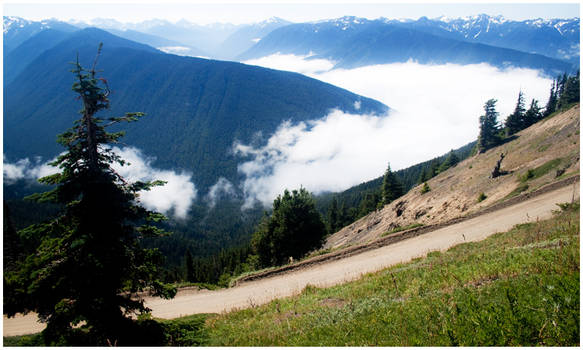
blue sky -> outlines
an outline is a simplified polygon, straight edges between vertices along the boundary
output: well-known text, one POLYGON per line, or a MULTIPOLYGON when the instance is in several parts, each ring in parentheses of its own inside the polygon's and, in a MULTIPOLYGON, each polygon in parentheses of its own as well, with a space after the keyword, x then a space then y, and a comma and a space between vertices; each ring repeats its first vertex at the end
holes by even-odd
POLYGON ((28 3, 24 1, 4 0, 3 15, 18 16, 34 20, 49 18, 85 20, 93 18, 112 18, 124 22, 135 22, 155 18, 177 21, 183 18, 200 24, 219 22, 244 23, 256 22, 274 16, 297 22, 334 18, 349 15, 370 18, 386 17, 391 18, 417 18, 424 16, 431 18, 440 16, 459 17, 484 13, 491 15, 502 15, 508 19, 521 20, 532 18, 566 18, 579 17, 579 2, 570 0, 563 3, 526 2, 518 0, 513 2, 481 3, 463 1, 456 1, 445 4, 410 1, 406 3, 398 3, 394 1, 371 1, 371 3, 350 3, 338 1, 322 1, 315 2, 297 1, 292 4, 272 1, 256 1, 252 4, 241 1, 219 2, 185 1, 134 1, 130 0, 120 1, 61 1, 57 4, 51 1, 32 1, 28 3))

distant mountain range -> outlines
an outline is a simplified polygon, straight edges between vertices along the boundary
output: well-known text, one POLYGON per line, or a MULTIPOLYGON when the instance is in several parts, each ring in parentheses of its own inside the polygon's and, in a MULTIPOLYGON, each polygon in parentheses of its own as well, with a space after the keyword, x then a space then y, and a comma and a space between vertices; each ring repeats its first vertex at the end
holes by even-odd
MULTIPOLYGON (((236 160, 229 151, 235 139, 249 143, 253 134, 261 130, 266 137, 285 119, 297 121, 322 117, 331 108, 337 107, 352 113, 382 113, 387 107, 379 103, 303 76, 234 63, 181 57, 162 53, 183 49, 185 55, 210 54, 188 44, 202 43, 224 56, 231 56, 249 47, 239 59, 261 57, 279 52, 322 57, 335 61, 337 67, 349 68, 373 64, 414 60, 424 63, 473 63, 486 62, 500 67, 513 66, 536 68, 552 74, 573 70, 576 66, 560 59, 574 58, 579 46, 579 19, 517 22, 483 15, 462 19, 376 20, 348 17, 314 23, 291 24, 277 17, 251 26, 220 24, 199 26, 183 21, 176 23, 155 19, 136 24, 125 24, 111 20, 97 20, 89 24, 102 26, 116 35, 92 28, 81 30, 70 24, 54 20, 30 21, 16 17, 4 17, 4 138, 6 155, 15 158, 36 155, 51 157, 59 151, 53 137, 68 127, 78 108, 71 99, 69 65, 79 51, 83 60, 93 59, 98 41, 105 42, 102 64, 106 77, 114 82, 113 113, 119 114, 129 110, 145 111, 149 116, 139 123, 129 126, 127 142, 144 149, 145 153, 158 157, 158 166, 188 169, 197 175, 197 185, 208 187, 220 176, 237 179, 236 160), (361 101, 361 110, 355 110, 354 101, 361 101)), ((90 23, 73 23, 82 27, 90 23)))
POLYGON ((58 30, 64 32, 72 32, 78 30, 78 28, 72 25, 56 20, 31 21, 18 17, 9 16, 11 17, 3 16, 3 45, 4 55, 5 55, 33 36, 44 30, 49 29, 58 30))
POLYGON ((407 21, 387 20, 388 23, 414 29, 449 38, 484 44, 544 55, 549 57, 568 61, 578 66, 580 47, 579 43, 580 23, 579 18, 565 19, 552 19, 548 20, 536 19, 521 21, 512 21, 499 16, 492 17, 484 14, 470 17, 452 19, 444 17, 433 19, 423 17, 415 21, 407 21))
POLYGON ((142 149, 146 155, 156 157, 155 165, 162 168, 183 169, 193 173, 195 184, 204 192, 222 176, 234 182, 238 180, 237 165, 239 161, 231 152, 234 140, 250 143, 258 131, 269 136, 285 120, 298 121, 322 118, 333 108, 356 114, 366 113, 381 114, 387 112, 387 107, 378 102, 299 74, 273 70, 231 62, 216 61, 165 54, 151 47, 121 38, 96 28, 87 28, 67 35, 57 31, 48 31, 37 34, 23 44, 26 48, 34 47, 39 42, 59 42, 38 55, 4 88, 4 153, 11 160, 32 156, 53 157, 62 150, 56 143, 56 135, 71 127, 80 107, 71 90, 72 78, 70 62, 75 60, 77 53, 84 64, 88 67, 94 59, 99 42, 105 43, 99 65, 112 90, 112 108, 107 115, 121 115, 129 111, 143 111, 148 115, 140 122, 122 126, 128 132, 123 142, 142 149), (355 101, 360 101, 360 109, 355 108, 355 101))
POLYGON ((291 23, 280 18, 274 17, 259 23, 242 26, 224 40, 217 51, 218 58, 233 59, 250 48, 274 30, 285 26, 291 24, 291 23))
POLYGON ((258 23, 237 25, 217 23, 206 25, 198 25, 184 20, 174 23, 164 20, 155 19, 136 23, 124 23, 111 19, 96 19, 86 22, 72 21, 68 23, 52 20, 35 22, 16 17, 4 17, 4 48, 6 54, 38 32, 47 28, 68 32, 87 27, 98 27, 121 37, 152 46, 166 52, 180 55, 230 60, 244 60, 266 56, 279 52, 305 55, 312 54, 335 61, 338 67, 353 67, 370 64, 397 62, 410 59, 425 63, 489 63, 502 68, 509 65, 541 69, 551 74, 579 68, 579 44, 580 18, 564 19, 512 21, 499 16, 478 15, 464 18, 450 18, 442 17, 431 19, 424 17, 414 20, 399 20, 382 18, 375 20, 346 16, 341 18, 310 23, 294 24, 276 17, 258 23), (485 46, 467 44, 484 44, 485 46))
MULTIPOLYGON (((412 61, 431 64, 452 63, 464 64, 488 63, 498 67, 512 66, 539 69, 553 75, 573 70, 577 67, 568 62, 538 54, 528 53, 511 48, 488 45, 478 41, 480 34, 468 39, 471 28, 477 28, 485 22, 466 21, 465 26, 456 21, 449 22, 421 19, 417 21, 389 21, 385 19, 371 20, 354 17, 344 17, 335 20, 288 25, 274 30, 246 52, 237 57, 240 61, 272 55, 277 53, 303 55, 310 55, 314 58, 323 58, 336 62, 336 67, 349 68, 377 64, 412 61)), ((572 35, 570 30, 574 25, 562 24, 565 34, 555 47, 579 47, 578 35, 572 35)), ((538 30, 536 26, 530 26, 531 30, 526 30, 524 25, 522 31, 530 36, 529 40, 544 42, 549 36, 546 30, 538 30)), ((501 42, 510 46, 515 41, 520 41, 515 37, 502 40, 489 39, 489 34, 482 36, 483 41, 501 42)), ((544 52, 552 51, 552 45, 542 44, 544 52)), ((578 27, 578 18, 572 22, 578 27)), ((507 25, 516 25, 509 21, 507 25)), ((559 54, 563 51, 555 51, 559 54)))

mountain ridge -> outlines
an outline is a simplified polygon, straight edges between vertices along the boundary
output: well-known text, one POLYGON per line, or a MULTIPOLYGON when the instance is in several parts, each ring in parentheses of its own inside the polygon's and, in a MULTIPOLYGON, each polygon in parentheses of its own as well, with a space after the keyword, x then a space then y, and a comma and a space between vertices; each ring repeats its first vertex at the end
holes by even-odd
POLYGON ((151 47, 122 39, 99 29, 83 29, 79 34, 46 51, 31 63, 4 91, 5 103, 4 138, 6 155, 17 158, 38 155, 48 158, 55 156, 59 151, 54 141, 55 135, 69 128, 78 108, 70 92, 71 77, 68 63, 76 57, 77 51, 85 67, 91 64, 99 42, 105 43, 99 66, 104 71, 112 90, 112 107, 108 114, 118 115, 130 111, 144 111, 149 115, 138 123, 124 126, 127 133, 124 142, 137 146, 147 154, 156 157, 156 165, 193 171, 196 184, 204 189, 215 183, 220 175, 236 182, 239 176, 236 167, 239 159, 229 152, 234 141, 249 142, 257 130, 270 134, 286 119, 296 121, 321 118, 333 107, 355 114, 368 113, 384 114, 388 108, 378 102, 298 74, 245 65, 240 63, 199 59, 165 54, 151 47), (357 110, 354 105, 357 100, 361 100, 361 108, 357 110), (54 118, 48 126, 45 118, 54 118))

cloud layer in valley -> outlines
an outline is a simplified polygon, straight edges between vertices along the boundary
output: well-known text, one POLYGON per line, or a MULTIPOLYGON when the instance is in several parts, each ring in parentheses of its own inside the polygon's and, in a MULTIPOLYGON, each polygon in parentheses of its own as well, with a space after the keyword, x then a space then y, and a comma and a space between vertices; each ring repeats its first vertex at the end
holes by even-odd
MULTIPOLYGON (((157 169, 151 166, 153 159, 147 157, 139 150, 130 146, 122 149, 115 147, 114 152, 131 164, 122 167, 117 164, 113 166, 114 170, 130 182, 160 180, 168 182, 163 186, 157 186, 148 191, 140 192, 140 201, 146 208, 164 213, 171 213, 174 217, 182 219, 186 217, 192 203, 197 195, 197 191, 189 173, 157 169)), ((27 158, 8 164, 4 158, 3 168, 4 182, 10 184, 21 179, 35 180, 41 177, 57 173, 58 169, 36 159, 32 162, 27 158)))
POLYGON ((328 60, 312 58, 313 54, 301 56, 277 53, 276 54, 256 59, 249 60, 242 63, 275 69, 292 71, 307 75, 311 75, 329 71, 334 67, 334 63, 328 60))
POLYGON ((514 68, 501 70, 486 64, 470 65, 423 65, 413 62, 370 66, 347 70, 343 69, 323 70, 326 65, 321 63, 316 67, 302 57, 280 54, 246 62, 303 73, 320 80, 339 86, 355 93, 381 101, 393 109, 388 116, 352 115, 333 110, 324 118, 305 123, 283 123, 264 146, 258 147, 236 144, 235 149, 238 154, 252 156, 251 160, 240 164, 239 171, 246 176, 243 186, 248 206, 257 200, 267 205, 285 188, 296 188, 302 185, 312 192, 338 191, 382 175, 389 161, 394 171, 438 156, 475 140, 479 131, 478 121, 486 101, 492 97, 498 100, 497 109, 500 114, 499 121, 503 121, 513 110, 520 90, 525 94, 527 107, 535 97, 543 107, 548 98, 551 80, 541 76, 535 70, 514 68))

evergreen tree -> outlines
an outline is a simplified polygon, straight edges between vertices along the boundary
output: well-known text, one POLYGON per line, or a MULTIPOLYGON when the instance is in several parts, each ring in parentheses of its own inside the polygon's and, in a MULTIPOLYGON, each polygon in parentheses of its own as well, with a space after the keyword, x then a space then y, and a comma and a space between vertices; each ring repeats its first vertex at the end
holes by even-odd
POLYGON ((378 203, 382 200, 381 194, 377 191, 373 191, 371 192, 367 192, 364 196, 359 205, 358 218, 362 217, 366 215, 371 212, 376 211, 378 203))
POLYGON ((345 202, 343 201, 340 208, 339 215, 339 224, 340 228, 342 228, 349 224, 353 221, 353 217, 351 217, 349 213, 345 202))
POLYGON ((171 299, 176 289, 157 280, 162 257, 157 251, 141 248, 141 237, 161 235, 163 231, 152 225, 165 218, 160 214, 147 210, 139 205, 139 192, 161 183, 128 183, 111 168, 112 163, 124 164, 123 160, 111 151, 108 145, 116 143, 123 133, 107 133, 105 127, 120 122, 137 120, 141 113, 128 113, 123 117, 103 119, 95 114, 109 107, 107 81, 96 77, 96 59, 91 70, 87 71, 77 61, 72 71, 76 78, 73 89, 82 102, 81 118, 75 122, 74 127, 59 136, 58 140, 67 150, 51 164, 61 169, 59 173, 42 178, 39 182, 55 186, 51 191, 30 197, 39 201, 51 201, 63 204, 63 212, 55 219, 27 228, 23 233, 39 237, 40 243, 35 252, 26 258, 18 271, 5 273, 4 311, 9 317, 21 312, 35 311, 47 326, 42 335, 47 345, 65 344, 104 345, 108 344, 133 345, 137 339, 130 339, 128 329, 135 326, 129 315, 149 312, 140 293, 147 290, 154 295, 171 299))
POLYGON ((286 190, 274 200, 272 216, 265 216, 253 236, 252 243, 255 251, 259 256, 262 266, 280 265, 286 263, 290 257, 298 259, 310 251, 321 247, 326 233, 326 228, 320 214, 316 209, 312 195, 304 188, 290 192, 286 190))
POLYGON ((426 180, 428 180, 434 177, 439 174, 439 170, 440 164, 438 159, 436 158, 435 158, 431 160, 431 161, 429 169, 427 173, 428 177, 426 180))
POLYGON ((563 109, 567 107, 572 103, 579 102, 580 98, 580 87, 579 70, 576 75, 567 78, 565 82, 564 86, 558 99, 557 106, 558 109, 563 109))
POLYGON ((508 136, 512 135, 525 128, 524 115, 526 111, 524 105, 524 98, 521 90, 519 93, 517 104, 513 113, 507 117, 505 124, 506 133, 508 136))
POLYGON ((337 201, 336 197, 334 197, 330 205, 328 212, 328 225, 329 233, 333 233, 337 231, 340 227, 343 227, 339 225, 339 215, 337 201))
POLYGON ((403 186, 392 171, 389 163, 386 170, 383 178, 382 191, 382 204, 387 205, 395 199, 403 195, 403 186))
POLYGON ((538 101, 534 99, 533 99, 529 108, 525 113, 524 118, 525 128, 529 127, 537 122, 542 119, 542 116, 541 109, 538 105, 538 101))
POLYGON ((444 161, 440 166, 438 170, 439 173, 443 172, 448 169, 458 164, 459 160, 458 156, 455 153, 452 149, 444 161))
POLYGON ((13 270, 17 268, 22 257, 22 244, 12 222, 9 208, 3 200, 3 271, 13 270))
POLYGON ((484 106, 485 114, 480 117, 480 132, 478 138, 478 152, 482 153, 500 143, 500 128, 497 120, 498 114, 495 108, 497 100, 495 99, 491 99, 486 102, 484 106))
POLYGON ((545 108, 544 117, 547 117, 556 111, 557 104, 558 100, 557 89, 557 81, 553 79, 553 82, 551 86, 550 95, 547 104, 545 108))
POLYGON ((564 74, 557 78, 557 102, 563 94, 565 90, 566 84, 568 80, 568 76, 567 73, 562 73, 564 74))
POLYGON ((417 181, 417 184, 420 184, 425 182, 428 180, 429 180, 428 172, 426 167, 423 167, 421 171, 420 175, 417 181))
POLYGON ((195 282, 196 278, 194 270, 194 264, 192 255, 189 248, 188 250, 187 248, 185 256, 185 261, 186 281, 191 282, 195 282))

